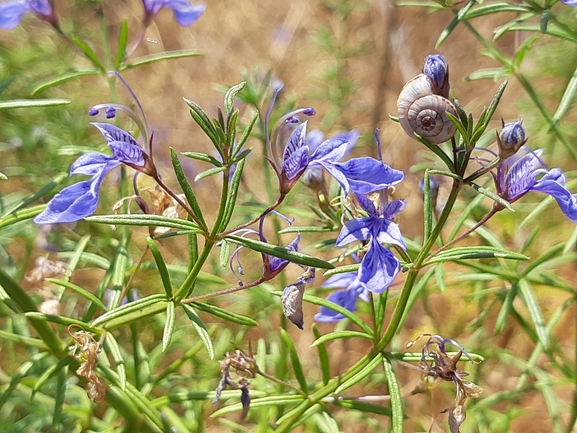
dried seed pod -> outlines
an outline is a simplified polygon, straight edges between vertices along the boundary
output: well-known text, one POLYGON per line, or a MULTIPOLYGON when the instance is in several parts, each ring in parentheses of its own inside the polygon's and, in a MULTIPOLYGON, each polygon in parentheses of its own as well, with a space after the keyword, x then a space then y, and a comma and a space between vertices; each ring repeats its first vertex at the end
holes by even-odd
POLYGON ((438 144, 446 141, 453 137, 457 129, 448 117, 447 112, 456 117, 458 116, 455 106, 446 98, 440 95, 434 94, 432 84, 429 78, 423 74, 419 74, 407 83, 403 88, 400 94, 397 102, 399 122, 407 134, 415 139, 415 133, 434 144, 438 144))

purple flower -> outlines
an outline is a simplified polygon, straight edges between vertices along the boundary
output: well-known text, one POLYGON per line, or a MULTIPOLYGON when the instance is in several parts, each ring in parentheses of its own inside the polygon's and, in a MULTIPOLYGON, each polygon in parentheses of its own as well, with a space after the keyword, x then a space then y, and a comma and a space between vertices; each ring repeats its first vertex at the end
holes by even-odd
POLYGON ((398 227, 392 220, 396 214, 404 208, 405 204, 404 200, 395 200, 387 204, 386 190, 381 190, 379 194, 379 205, 378 209, 367 197, 356 194, 357 199, 364 210, 368 213, 368 217, 352 219, 344 225, 336 241, 336 246, 343 246, 356 240, 361 241, 369 241, 369 248, 361 262, 358 278, 362 286, 373 293, 381 293, 390 286, 400 270, 400 262, 388 249, 383 247, 382 243, 396 245, 405 250, 407 250, 398 227))
POLYGON ((565 188, 566 179, 561 169, 557 168, 547 170, 540 158, 544 149, 540 149, 520 157, 517 153, 503 161, 499 166, 495 177, 497 192, 500 196, 511 203, 517 200, 530 191, 542 192, 550 195, 554 198, 565 215, 573 221, 577 223, 577 194, 573 194, 565 188))
POLYGON ((7 30, 14 28, 20 23, 24 14, 28 12, 34 13, 37 17, 50 23, 55 26, 57 26, 57 20, 52 7, 52 0, 14 0, 0 4, 0 28, 7 30))
POLYGON ((99 190, 105 175, 114 168, 123 163, 147 174, 152 175, 156 173, 154 166, 148 156, 142 149, 134 138, 127 132, 113 125, 104 123, 92 123, 102 133, 113 155, 107 155, 99 153, 89 153, 81 156, 71 165, 70 174, 83 174, 93 177, 89 180, 78 182, 64 189, 49 202, 46 209, 33 220, 38 224, 48 224, 74 222, 84 218, 95 212, 99 201, 99 190))
MULTIPOLYGON (((339 290, 332 293, 326 298, 328 300, 352 312, 353 312, 356 306, 356 298, 359 297, 367 302, 367 292, 365 288, 358 278, 358 272, 345 272, 347 273, 337 274, 330 277, 322 284, 322 287, 331 288, 345 288, 345 290, 339 290)), ((336 322, 345 318, 345 316, 328 307, 323 306, 313 319, 318 322, 336 322)))
POLYGON ((448 99, 450 86, 449 81, 449 68, 443 56, 438 54, 428 55, 425 60, 423 72, 429 79, 432 85, 434 93, 442 96, 448 99))
POLYGON ((188 26, 197 21, 206 9, 206 4, 199 2, 190 2, 187 0, 143 0, 145 12, 144 23, 147 27, 153 16, 159 12, 161 8, 166 7, 171 9, 178 24, 182 26, 188 26))
POLYGON ((577 0, 561 0, 562 2, 570 6, 577 7, 577 0))

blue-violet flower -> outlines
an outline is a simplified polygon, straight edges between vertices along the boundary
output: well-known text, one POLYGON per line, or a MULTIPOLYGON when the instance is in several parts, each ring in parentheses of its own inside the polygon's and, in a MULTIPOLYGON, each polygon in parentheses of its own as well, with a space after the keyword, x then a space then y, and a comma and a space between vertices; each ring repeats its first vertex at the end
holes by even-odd
POLYGON ((506 159, 498 166, 495 178, 497 193, 503 198, 511 203, 517 200, 530 191, 536 191, 551 195, 557 202, 563 213, 572 221, 577 222, 577 194, 573 194, 565 188, 566 179, 561 169, 557 168, 547 170, 540 158, 543 152, 543 148, 529 153, 522 157, 516 154, 506 159))
POLYGON ((206 4, 199 2, 191 2, 187 0, 143 0, 145 15, 143 20, 145 27, 148 26, 153 16, 159 12, 161 8, 166 7, 171 9, 178 24, 182 26, 188 26, 197 21, 206 9, 206 4))
POLYGON ((382 243, 392 244, 406 250, 399 228, 392 220, 405 206, 405 200, 394 200, 387 204, 387 191, 385 189, 379 192, 378 208, 371 200, 364 196, 356 194, 356 198, 361 206, 367 213, 369 217, 356 218, 349 221, 344 225, 336 241, 336 246, 342 246, 355 241, 369 241, 369 249, 362 259, 358 277, 359 281, 364 288, 375 293, 381 293, 390 286, 400 270, 400 262, 389 249, 382 247, 382 243))
MULTIPOLYGON (((357 271, 353 271, 334 275, 330 277, 323 283, 321 287, 330 288, 345 288, 345 289, 332 292, 326 299, 352 312, 355 310, 357 297, 362 299, 368 301, 367 291, 365 287, 359 280, 357 271)), ((314 316, 314 320, 318 322, 338 322, 346 317, 342 314, 330 308, 322 306, 319 312, 314 316)))
POLYGON ((48 224, 74 222, 84 218, 95 212, 99 199, 99 190, 104 177, 109 171, 123 163, 139 171, 152 176, 158 175, 150 157, 142 149, 134 138, 127 132, 113 125, 105 123, 91 123, 102 133, 113 155, 107 155, 99 153, 89 153, 81 156, 71 165, 70 174, 83 174, 93 177, 89 180, 78 182, 64 189, 49 202, 46 209, 33 220, 38 224, 48 224))
POLYGON ((57 18, 53 11, 52 0, 14 0, 0 4, 0 29, 8 30, 17 26, 21 21, 24 14, 28 12, 32 12, 39 18, 57 27, 57 18))

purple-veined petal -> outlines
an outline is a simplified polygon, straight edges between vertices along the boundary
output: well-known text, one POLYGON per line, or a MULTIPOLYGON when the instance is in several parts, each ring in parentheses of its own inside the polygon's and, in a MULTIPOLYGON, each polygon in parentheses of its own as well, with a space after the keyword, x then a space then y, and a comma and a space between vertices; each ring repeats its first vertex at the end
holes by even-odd
POLYGON ((363 241, 369 239, 372 233, 373 218, 367 217, 368 218, 353 219, 347 222, 342 228, 336 240, 336 246, 342 246, 354 241, 362 240, 363 241))
POLYGON ((308 167, 309 161, 308 151, 307 146, 297 149, 286 158, 283 161, 283 170, 286 176, 289 181, 294 179, 298 177, 308 167))
POLYGON ((141 167, 145 165, 145 161, 144 152, 140 146, 135 144, 118 141, 116 142, 110 142, 108 145, 117 160, 126 163, 131 164, 135 166, 141 167))
MULTIPOLYGON (((527 154, 511 165, 504 179, 505 185, 500 187, 508 191, 507 198, 512 201, 528 192, 535 183, 537 176, 540 172, 541 162, 534 154, 527 154)), ((545 170, 543 167, 543 173, 545 170)))
POLYGON ((366 194, 387 188, 398 183, 404 179, 404 175, 402 171, 393 169, 387 165, 371 157, 361 157, 352 159, 343 163, 334 163, 333 166, 339 170, 346 178, 351 191, 361 194, 366 194))
POLYGON ((369 215, 373 218, 377 217, 377 212, 374 204, 370 199, 363 195, 359 194, 355 194, 356 197, 359 203, 365 211, 367 211, 369 215))
MULTIPOLYGON (((356 300, 357 294, 355 290, 348 289, 350 290, 342 290, 331 293, 327 298, 327 300, 336 304, 352 312, 354 311, 356 304, 356 300)), ((322 306, 319 312, 314 316, 314 320, 318 322, 334 322, 339 321, 345 318, 345 316, 327 307, 322 306)))
POLYGON ((291 133, 284 148, 282 160, 284 165, 286 160, 290 158, 298 149, 306 148, 308 156, 308 148, 306 145, 306 129, 308 121, 304 121, 304 122, 297 126, 291 133))
POLYGON ((114 155, 119 161, 137 166, 144 166, 145 164, 144 152, 136 140, 127 132, 111 124, 105 123, 99 123, 93 122, 92 124, 101 132, 114 155))
POLYGON ((351 272, 346 272, 338 274, 333 275, 328 278, 323 283, 320 287, 327 288, 349 288, 350 285, 354 283, 357 278, 357 272, 353 271, 351 272))
MULTIPOLYGON (((81 156, 73 163, 70 169, 70 175, 77 174, 82 174, 92 176, 96 175, 99 172, 108 164, 113 160, 115 160, 115 157, 110 155, 106 155, 99 153, 89 153, 81 156)), ((121 164, 117 160, 117 165, 121 164)))
POLYGON ((406 200, 394 200, 390 202, 389 202, 386 207, 383 213, 383 216, 387 219, 392 220, 399 212, 403 210, 406 204, 406 200))
POLYGON ((206 9, 206 5, 204 3, 196 2, 192 3, 186 0, 164 0, 164 5, 173 11, 176 21, 182 26, 189 26, 199 19, 206 9))
POLYGON ((345 174, 335 164, 320 160, 322 161, 316 161, 312 166, 321 166, 335 178, 347 196, 350 190, 350 186, 347 178, 345 174))
POLYGON ((396 257, 387 249, 383 247, 376 241, 372 238, 369 250, 363 258, 359 271, 359 281, 370 291, 374 293, 381 293, 391 285, 400 270, 400 263, 396 257))
POLYGON ((577 194, 573 194, 565 188, 565 177, 562 171, 558 167, 551 170, 534 184, 531 190, 545 193, 550 195, 554 198, 565 215, 574 222, 577 222, 577 194))
POLYGON ((139 146, 137 141, 133 138, 131 134, 116 126, 108 123, 102 123, 92 122, 91 124, 95 126, 102 134, 107 142, 107 143, 118 142, 122 142, 134 145, 139 146))
POLYGON ((17 0, 0 4, 0 29, 10 30, 17 26, 21 21, 24 14, 30 10, 26 1, 27 0, 17 0))
POLYGON ((406 251, 407 249, 403 239, 399 228, 397 224, 385 218, 379 218, 375 223, 373 229, 373 235, 379 243, 384 243, 393 245, 397 245, 406 251))
POLYGON ((332 138, 323 142, 313 153, 310 157, 311 164, 315 161, 325 160, 324 161, 336 162, 343 158, 347 152, 348 146, 348 142, 341 139, 332 138))

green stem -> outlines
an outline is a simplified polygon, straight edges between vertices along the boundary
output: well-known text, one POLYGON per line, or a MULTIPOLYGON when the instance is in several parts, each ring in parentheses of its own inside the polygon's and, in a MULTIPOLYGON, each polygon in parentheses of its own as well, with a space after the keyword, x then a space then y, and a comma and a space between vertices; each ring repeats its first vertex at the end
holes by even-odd
POLYGON ((309 396, 310 397, 293 410, 291 416, 284 420, 277 429, 276 433, 282 433, 290 431, 300 418, 308 409, 336 391, 339 386, 358 374, 370 364, 388 345, 396 333, 401 321, 413 287, 416 281, 421 266, 442 230, 452 210, 463 183, 455 178, 449 197, 438 222, 414 262, 413 267, 409 270, 401 293, 391 319, 383 336, 375 345, 371 351, 360 360, 348 371, 343 375, 333 379, 325 386, 309 396))
POLYGON ((209 255, 215 242, 207 239, 191 271, 181 286, 176 293, 174 297, 175 301, 179 301, 184 298, 190 295, 202 267, 209 255))
POLYGON ((211 234, 211 238, 213 238, 221 231, 226 227, 221 227, 224 216, 226 211, 228 195, 229 188, 229 184, 230 168, 227 168, 223 173, 223 184, 221 193, 221 197, 218 211, 213 228, 211 234))

